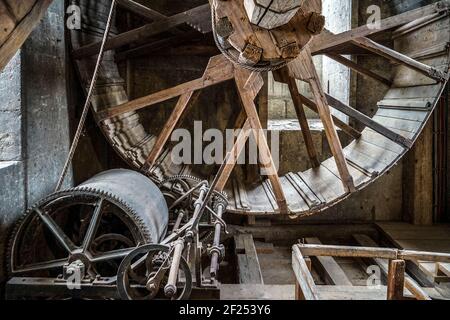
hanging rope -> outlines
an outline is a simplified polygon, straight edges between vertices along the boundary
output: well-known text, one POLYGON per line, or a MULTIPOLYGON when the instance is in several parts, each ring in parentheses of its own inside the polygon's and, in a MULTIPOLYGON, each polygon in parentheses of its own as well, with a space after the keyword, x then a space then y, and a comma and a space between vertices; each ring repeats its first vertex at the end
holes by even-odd
POLYGON ((91 99, 98 77, 100 67, 104 54, 105 50, 105 46, 110 32, 112 20, 116 3, 116 0, 112 0, 111 6, 102 41, 100 50, 95 67, 94 72, 92 77, 80 120, 67 158, 63 169, 56 186, 55 192, 59 192, 63 184, 68 171, 70 165, 72 161, 80 139, 85 123, 89 111, 89 107, 91 103, 91 99))

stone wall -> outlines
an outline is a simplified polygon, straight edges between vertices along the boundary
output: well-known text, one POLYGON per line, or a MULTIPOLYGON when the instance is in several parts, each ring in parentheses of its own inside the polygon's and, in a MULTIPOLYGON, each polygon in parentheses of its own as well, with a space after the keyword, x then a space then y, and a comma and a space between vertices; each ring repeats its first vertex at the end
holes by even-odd
MULTIPOLYGON (((64 37, 64 1, 54 1, 41 23, 33 32, 24 45, 0 75, 0 255, 2 262, 6 240, 10 227, 21 213, 40 199, 53 191, 67 154, 69 143, 69 121, 67 104, 65 75, 66 53, 64 37)), ((0 269, 0 283, 4 280, 3 265, 0 269)), ((71 176, 66 181, 67 186, 71 184, 71 176)))

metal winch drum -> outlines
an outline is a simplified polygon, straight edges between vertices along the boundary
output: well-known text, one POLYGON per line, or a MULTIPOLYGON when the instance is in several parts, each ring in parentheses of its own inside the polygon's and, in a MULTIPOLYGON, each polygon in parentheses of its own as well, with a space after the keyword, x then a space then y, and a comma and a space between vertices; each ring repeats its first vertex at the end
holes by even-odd
POLYGON ((77 187, 50 195, 28 211, 17 224, 10 241, 8 264, 8 269, 10 277, 61 277, 61 270, 65 270, 72 264, 81 266, 82 279, 97 279, 116 276, 118 267, 123 258, 139 245, 157 243, 166 235, 169 217, 167 205, 163 195, 158 187, 148 178, 134 171, 119 169, 101 173, 77 187))

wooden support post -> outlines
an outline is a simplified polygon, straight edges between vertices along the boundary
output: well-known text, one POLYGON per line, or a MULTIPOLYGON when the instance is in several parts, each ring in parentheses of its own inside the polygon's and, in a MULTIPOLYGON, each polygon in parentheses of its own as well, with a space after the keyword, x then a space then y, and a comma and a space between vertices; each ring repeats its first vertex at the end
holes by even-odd
POLYGON ((310 270, 311 264, 308 265, 299 248, 297 245, 294 245, 292 255, 292 264, 293 268, 296 278, 297 286, 296 290, 297 292, 296 296, 302 300, 319 300, 319 296, 313 279, 310 270))
MULTIPOLYGON (((295 300, 306 300, 306 298, 303 293, 299 282, 297 281, 296 280, 295 289, 295 300)), ((304 260, 306 264, 309 271, 310 273, 312 270, 312 262, 310 258, 306 257, 305 256, 304 260)))
POLYGON ((340 176, 345 189, 349 192, 355 192, 356 190, 354 183, 353 178, 350 174, 346 159, 345 158, 340 140, 336 130, 327 99, 320 83, 319 77, 315 68, 309 48, 305 48, 298 58, 289 65, 291 75, 298 79, 303 80, 309 83, 312 92, 315 98, 320 118, 321 118, 331 150, 335 159, 340 176))
POLYGON ((238 91, 243 105, 246 112, 254 135, 257 142, 260 159, 268 173, 268 177, 271 183, 278 206, 279 213, 285 214, 289 212, 285 196, 282 188, 280 179, 278 175, 278 171, 273 160, 266 138, 263 133, 263 129, 255 106, 254 99, 263 86, 263 81, 259 73, 253 72, 251 73, 247 70, 237 68, 239 69, 235 69, 235 79, 238 91))
POLYGON ((405 277, 405 260, 391 260, 389 263, 388 279, 387 288, 387 300, 403 300, 404 296, 403 291, 404 293, 405 277))

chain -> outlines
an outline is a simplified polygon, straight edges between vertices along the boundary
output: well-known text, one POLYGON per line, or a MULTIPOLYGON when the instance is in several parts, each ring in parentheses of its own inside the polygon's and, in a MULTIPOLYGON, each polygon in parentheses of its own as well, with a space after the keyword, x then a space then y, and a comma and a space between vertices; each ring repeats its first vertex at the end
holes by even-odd
POLYGON ((101 62, 103 58, 105 50, 105 46, 110 32, 112 20, 116 3, 116 0, 112 0, 111 6, 105 30, 102 41, 100 50, 95 67, 93 75, 91 80, 90 85, 81 116, 69 153, 58 181, 55 191, 56 192, 60 191, 68 171, 70 165, 72 161, 80 139, 84 128, 85 123, 89 110, 91 99, 98 77, 101 62))

